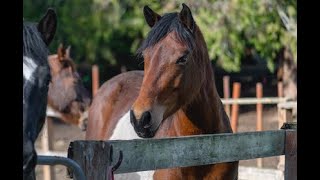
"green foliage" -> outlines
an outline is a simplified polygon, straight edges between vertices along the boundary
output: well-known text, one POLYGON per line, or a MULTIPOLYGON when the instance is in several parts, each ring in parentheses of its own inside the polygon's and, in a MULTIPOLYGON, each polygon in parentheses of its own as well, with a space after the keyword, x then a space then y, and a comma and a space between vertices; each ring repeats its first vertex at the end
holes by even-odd
POLYGON ((244 55, 244 50, 247 45, 253 45, 258 55, 267 61, 269 69, 272 71, 274 70, 274 61, 276 54, 282 46, 289 46, 292 50, 296 59, 297 49, 297 39, 290 33, 286 30, 277 11, 277 7, 281 9, 291 18, 296 19, 296 1, 281 1, 281 3, 269 0, 235 0, 225 1, 221 0, 201 1, 194 0, 188 3, 200 8, 195 8, 194 16, 199 26, 202 31, 207 42, 210 57, 218 62, 215 62, 228 71, 240 71, 241 59, 244 55))
POLYGON ((208 51, 211 59, 228 71, 236 71, 240 70, 241 58, 244 54, 244 48, 249 44, 253 45, 256 51, 263 59, 267 60, 270 70, 273 70, 273 61, 278 50, 284 45, 289 46, 292 50, 296 60, 297 48, 297 39, 289 32, 285 28, 281 20, 277 11, 278 6, 291 18, 296 20, 296 1, 252 0, 231 0, 227 1, 221 0, 192 0, 186 1, 178 0, 174 1, 170 0, 82 0, 50 0, 48 1, 36 0, 30 1, 23 1, 23 14, 25 19, 36 21, 43 15, 48 7, 54 7, 58 15, 58 28, 57 33, 51 46, 51 52, 55 52, 60 42, 72 45, 72 55, 78 62, 96 63, 103 66, 107 64, 116 66, 125 65, 130 68, 135 68, 138 63, 133 56, 136 50, 150 29, 145 22, 142 10, 144 5, 148 5, 159 14, 168 12, 181 10, 181 3, 185 2, 190 7, 194 17, 204 36, 208 46, 208 51))

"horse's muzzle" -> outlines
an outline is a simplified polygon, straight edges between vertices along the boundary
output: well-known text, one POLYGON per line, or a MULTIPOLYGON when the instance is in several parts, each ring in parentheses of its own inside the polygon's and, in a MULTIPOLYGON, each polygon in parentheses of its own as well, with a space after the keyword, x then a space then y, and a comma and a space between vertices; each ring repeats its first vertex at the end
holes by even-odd
POLYGON ((151 113, 148 111, 144 112, 139 120, 135 118, 137 117, 135 115, 133 111, 134 110, 130 110, 130 121, 133 126, 135 131, 139 137, 144 138, 150 138, 154 137, 155 133, 155 131, 152 131, 151 128, 151 122, 152 124, 151 117, 151 113))

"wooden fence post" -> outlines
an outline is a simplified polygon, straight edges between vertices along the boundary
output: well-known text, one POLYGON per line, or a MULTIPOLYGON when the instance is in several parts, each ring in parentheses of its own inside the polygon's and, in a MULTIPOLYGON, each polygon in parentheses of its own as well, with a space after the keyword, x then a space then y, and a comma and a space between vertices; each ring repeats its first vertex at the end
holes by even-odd
MULTIPOLYGON (((278 109, 278 122, 279 128, 282 128, 283 124, 286 123, 293 123, 294 121, 294 119, 292 117, 292 112, 293 108, 296 108, 296 103, 284 102, 282 103, 278 103, 277 107, 278 109)), ((285 169, 285 157, 280 155, 279 160, 277 167, 279 170, 284 171, 285 169)))
MULTIPOLYGON (((235 102, 232 106, 231 119, 231 125, 233 132, 237 132, 238 120, 239 105, 236 103, 235 102)), ((232 98, 234 99, 238 99, 240 97, 241 85, 239 82, 235 82, 234 84, 233 82, 233 93, 232 98)))
MULTIPOLYGON (((224 99, 229 99, 230 97, 230 77, 228 76, 223 76, 223 87, 224 99)), ((230 105, 228 104, 225 105, 225 110, 229 118, 230 118, 230 105)))
POLYGON ((278 81, 277 85, 278 93, 278 97, 281 97, 279 98, 284 97, 283 85, 282 81, 278 81))
MULTIPOLYGON (((96 141, 93 143, 86 143, 86 141, 75 141, 70 143, 68 151, 68 158, 70 158, 77 162, 81 168, 82 168, 87 179, 88 180, 113 180, 109 178, 110 173, 110 167, 112 160, 112 147, 110 144, 103 141, 96 141)), ((69 169, 69 176, 73 174, 72 173, 69 169)), ((76 176, 70 176, 74 178, 76 176)))
POLYGON ((96 94, 99 88, 99 69, 97 65, 93 65, 92 68, 92 90, 93 96, 92 96, 93 98, 96 94))
MULTIPOLYGON (((263 129, 263 107, 262 103, 257 103, 256 106, 257 119, 256 126, 256 130, 258 131, 262 131, 263 129)), ((257 99, 259 99, 263 97, 263 88, 262 83, 257 83, 256 86, 256 95, 257 99)), ((262 158, 258 158, 257 161, 257 167, 262 168, 263 164, 263 160, 262 158)))
POLYGON ((286 131, 286 136, 285 155, 285 180, 296 180, 297 178, 297 132, 295 131, 286 131))
MULTIPOLYGON (((263 107, 262 103, 257 103, 256 106, 257 115, 257 119, 256 130, 258 131, 262 131, 263 129, 263 107)), ((262 83, 257 83, 256 86, 256 95, 257 99, 261 99, 263 96, 263 88, 262 83)))
MULTIPOLYGON (((46 121, 43 128, 42 136, 41 140, 42 144, 42 149, 45 153, 46 152, 53 150, 54 144, 53 146, 53 141, 54 137, 52 120, 50 117, 46 117, 46 121)), ((43 165, 43 176, 44 180, 55 180, 55 177, 54 166, 43 165)))
POLYGON ((297 123, 295 122, 285 122, 281 128, 286 130, 285 133, 285 166, 284 179, 287 180, 297 180, 297 130, 296 132, 297 123))

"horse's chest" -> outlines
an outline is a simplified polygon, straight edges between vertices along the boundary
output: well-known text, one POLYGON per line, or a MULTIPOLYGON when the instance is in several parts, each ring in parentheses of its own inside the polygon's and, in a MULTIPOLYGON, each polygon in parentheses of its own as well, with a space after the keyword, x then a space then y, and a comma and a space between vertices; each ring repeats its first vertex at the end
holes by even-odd
POLYGON ((141 139, 136 133, 134 130, 134 129, 130 122, 130 112, 128 111, 125 115, 121 117, 121 118, 117 123, 110 138, 108 139, 113 140, 124 140, 137 139, 141 139))
MULTIPOLYGON (((116 125, 114 130, 110 138, 108 139, 113 140, 126 140, 137 139, 141 139, 135 132, 133 127, 130 122, 130 112, 128 111, 125 115, 121 117, 121 118, 116 125)), ((120 174, 116 174, 115 176, 115 180, 123 180, 127 179, 138 180, 151 180, 153 176, 154 171, 141 171, 143 172, 128 173, 120 174)))
POLYGON ((180 111, 174 116, 173 124, 175 132, 176 132, 176 136, 180 136, 195 135, 202 134, 206 133, 202 130, 204 129, 199 128, 197 124, 193 123, 185 114, 184 112, 180 111))

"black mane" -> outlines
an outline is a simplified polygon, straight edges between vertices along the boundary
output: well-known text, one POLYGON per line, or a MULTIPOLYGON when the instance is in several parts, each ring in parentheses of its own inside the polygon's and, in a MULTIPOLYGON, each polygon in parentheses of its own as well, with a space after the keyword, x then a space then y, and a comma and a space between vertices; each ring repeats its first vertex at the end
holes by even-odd
POLYGON ((141 57, 142 53, 146 48, 154 46, 157 43, 169 33, 173 31, 177 32, 178 40, 180 41, 187 44, 188 47, 191 51, 195 45, 194 35, 180 22, 178 15, 178 13, 170 13, 163 15, 159 21, 153 26, 147 37, 144 41, 141 46, 137 51, 137 55, 141 57))
MULTIPOLYGON (((37 27, 36 23, 23 22, 23 55, 32 58, 36 61, 42 60, 46 60, 49 53, 49 51, 41 36, 41 35, 38 30, 37 27)), ((38 62, 38 64, 42 64, 47 62, 38 62)))

